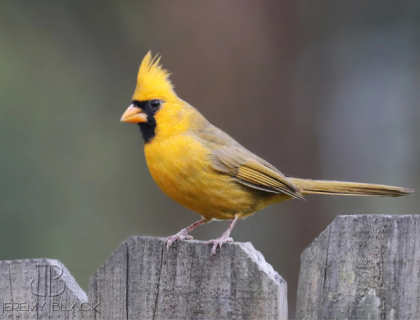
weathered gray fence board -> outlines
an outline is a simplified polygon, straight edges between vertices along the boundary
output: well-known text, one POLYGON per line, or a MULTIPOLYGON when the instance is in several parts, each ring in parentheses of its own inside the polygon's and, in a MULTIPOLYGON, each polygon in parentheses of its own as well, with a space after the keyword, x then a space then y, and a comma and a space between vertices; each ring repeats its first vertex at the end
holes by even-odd
POLYGON ((147 237, 132 237, 120 246, 93 276, 90 281, 89 298, 93 303, 101 302, 101 314, 96 314, 96 319, 270 319, 287 319, 287 284, 249 243, 226 244, 216 256, 210 257, 211 247, 200 241, 185 241, 174 244, 168 251, 164 247, 163 239, 147 237))
MULTIPOLYGON (((164 246, 163 239, 147 237, 132 237, 122 244, 90 279, 89 300, 65 267, 59 261, 46 259, 0 261, 0 319, 35 318, 68 319, 287 319, 286 283, 249 243, 226 244, 214 257, 210 257, 210 246, 198 241, 185 241, 175 244, 167 251, 164 246)), ((398 216, 366 215, 362 216, 339 216, 303 253, 301 259, 301 271, 299 277, 297 315, 298 319, 420 319, 420 216, 398 216)))
POLYGON ((420 319, 420 215, 400 216, 370 215, 340 216, 302 253, 298 289, 297 318, 302 319, 420 319))
POLYGON ((66 319, 81 319, 83 315, 87 316, 91 314, 86 294, 80 288, 63 264, 56 260, 44 259, 32 259, 28 260, 0 261, 0 319, 35 318, 66 319), (81 312, 81 308, 87 312, 81 312))

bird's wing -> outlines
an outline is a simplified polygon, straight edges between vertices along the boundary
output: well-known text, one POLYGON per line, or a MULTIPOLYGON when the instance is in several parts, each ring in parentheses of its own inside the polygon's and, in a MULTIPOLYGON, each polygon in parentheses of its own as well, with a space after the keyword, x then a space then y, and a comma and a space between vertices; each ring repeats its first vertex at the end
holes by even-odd
POLYGON ((304 200, 298 189, 286 176, 273 166, 264 160, 255 155, 243 147, 228 135, 218 128, 211 126, 211 128, 201 129, 198 135, 199 139, 211 150, 213 167, 218 171, 222 173, 227 174, 234 178, 237 182, 252 188, 274 193, 283 193, 299 199, 304 200))

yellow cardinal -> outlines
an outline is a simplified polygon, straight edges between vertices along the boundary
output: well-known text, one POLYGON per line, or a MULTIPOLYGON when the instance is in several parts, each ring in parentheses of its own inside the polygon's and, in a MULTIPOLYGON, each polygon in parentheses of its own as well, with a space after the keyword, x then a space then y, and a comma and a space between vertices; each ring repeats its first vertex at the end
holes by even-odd
POLYGON ((144 147, 147 164, 153 179, 166 194, 179 203, 201 215, 202 219, 166 239, 168 248, 174 241, 193 239, 188 233, 197 227, 214 219, 231 220, 228 230, 218 239, 210 240, 207 244, 213 244, 212 254, 225 242, 232 242, 230 235, 232 229, 239 218, 244 218, 270 205, 294 198, 302 200, 304 194, 399 196, 411 194, 415 190, 389 186, 346 182, 313 180, 294 178, 284 174, 272 165, 246 149, 227 134, 210 123, 193 107, 177 96, 170 81, 168 72, 159 65, 160 58, 152 58, 150 51, 142 61, 138 75, 136 87, 131 104, 122 116, 121 121, 139 124, 144 141, 144 147))

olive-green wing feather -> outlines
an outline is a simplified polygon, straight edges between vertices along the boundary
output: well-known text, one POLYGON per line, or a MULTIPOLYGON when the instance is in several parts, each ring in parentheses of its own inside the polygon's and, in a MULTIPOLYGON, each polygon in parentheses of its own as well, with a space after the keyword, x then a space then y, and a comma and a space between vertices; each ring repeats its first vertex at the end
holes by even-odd
POLYGON ((213 150, 214 160, 214 167, 220 171, 228 174, 234 178, 239 183, 258 189, 269 192, 278 193, 283 193, 299 199, 304 200, 297 187, 292 183, 282 173, 266 162, 254 155, 244 148, 232 147, 224 147, 219 149, 213 150))
POLYGON ((211 151, 212 158, 211 160, 215 169, 222 173, 227 174, 234 178, 237 182, 252 188, 274 193, 283 193, 302 200, 304 199, 299 190, 286 176, 273 166, 246 149, 225 133, 219 129, 209 124, 205 129, 201 128, 196 134, 197 138, 211 151))

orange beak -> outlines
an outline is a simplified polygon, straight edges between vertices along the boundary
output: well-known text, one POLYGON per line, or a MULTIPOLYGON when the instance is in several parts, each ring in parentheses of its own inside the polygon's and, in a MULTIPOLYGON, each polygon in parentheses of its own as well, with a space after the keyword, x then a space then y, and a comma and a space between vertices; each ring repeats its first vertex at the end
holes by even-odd
POLYGON ((142 109, 132 104, 131 104, 127 109, 122 116, 120 121, 122 122, 135 123, 140 123, 147 122, 147 114, 144 113, 142 109))

